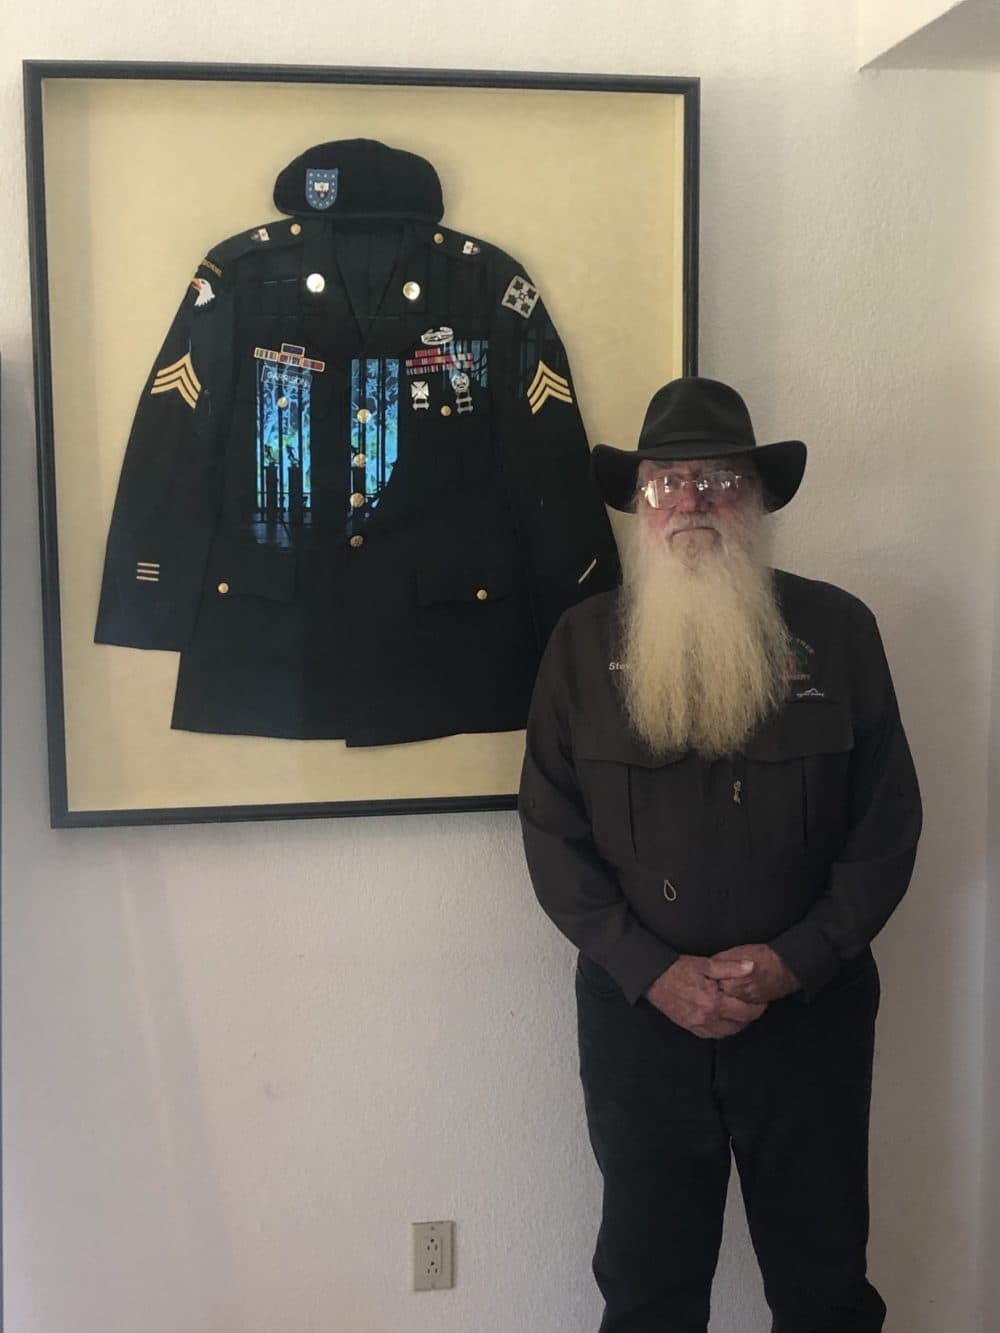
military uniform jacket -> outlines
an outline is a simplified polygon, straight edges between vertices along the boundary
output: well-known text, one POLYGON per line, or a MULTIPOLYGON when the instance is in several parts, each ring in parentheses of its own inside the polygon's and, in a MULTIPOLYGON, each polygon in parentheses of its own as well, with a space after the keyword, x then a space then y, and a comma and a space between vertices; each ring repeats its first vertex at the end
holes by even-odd
POLYGON ((559 928, 635 1002, 680 954, 708 955, 740 944, 769 943, 797 977, 808 999, 866 948, 899 902, 909 882, 922 821, 918 786, 874 616, 859 600, 829 585, 778 572, 777 591, 791 637, 789 699, 737 755, 710 763, 689 752, 656 759, 630 732, 620 698, 616 595, 603 595, 567 613, 553 633, 539 673, 530 715, 519 806, 531 879, 542 906, 559 928))
POLYGON ((254 228, 213 248, 199 265, 145 385, 126 450, 108 539, 96 641, 181 653, 172 726, 199 731, 345 740, 352 746, 523 727, 541 650, 563 609, 617 582, 617 555, 606 512, 589 482, 587 443, 566 354, 537 289, 517 261, 487 242, 440 226, 441 194, 434 169, 422 159, 362 139, 312 148, 279 176, 274 199, 289 217, 254 228))

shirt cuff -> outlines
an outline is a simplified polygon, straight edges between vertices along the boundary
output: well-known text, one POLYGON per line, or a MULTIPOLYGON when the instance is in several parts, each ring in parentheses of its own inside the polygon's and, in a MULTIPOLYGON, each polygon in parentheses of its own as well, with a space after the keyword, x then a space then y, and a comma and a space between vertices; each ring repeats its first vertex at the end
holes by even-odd
POLYGON ((595 960, 604 968, 617 984, 630 1004, 635 1005, 653 982, 677 960, 680 955, 677 951, 653 934, 639 927, 626 934, 612 950, 603 957, 595 960))
POLYGON ((815 927, 802 920, 769 942, 770 946, 799 982, 806 1002, 811 1001, 818 993, 839 971, 842 961, 815 927))

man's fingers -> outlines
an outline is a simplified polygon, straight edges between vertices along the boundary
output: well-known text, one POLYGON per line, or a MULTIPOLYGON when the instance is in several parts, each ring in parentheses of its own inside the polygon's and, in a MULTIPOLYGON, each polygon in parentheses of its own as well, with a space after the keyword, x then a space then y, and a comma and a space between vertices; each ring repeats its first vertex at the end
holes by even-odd
POLYGON ((751 959, 718 959, 708 958, 706 962, 705 975, 713 980, 720 981, 730 979, 741 979, 753 972, 755 965, 751 959))
POLYGON ((726 1020, 744 1024, 754 1020, 762 1014, 766 1006, 756 1003, 748 1002, 733 996, 721 995, 717 1010, 719 1017, 726 1020))

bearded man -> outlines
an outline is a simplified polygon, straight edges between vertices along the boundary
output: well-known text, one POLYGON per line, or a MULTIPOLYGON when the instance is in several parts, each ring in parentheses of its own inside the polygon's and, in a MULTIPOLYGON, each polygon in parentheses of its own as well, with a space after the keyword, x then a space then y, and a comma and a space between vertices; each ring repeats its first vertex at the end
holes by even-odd
POLYGON ((747 407, 733 388, 711 380, 685 377, 653 395, 635 452, 598 445, 593 457, 594 478, 608 505, 636 515, 621 591, 597 595, 566 613, 551 637, 538 677, 529 723, 519 805, 530 876, 543 909, 580 951, 576 979, 580 1065, 589 1132, 605 1190, 593 1270, 606 1304, 600 1333, 705 1333, 733 1156, 775 1333, 876 1333, 886 1308, 866 1272, 868 1118, 879 979, 869 945, 906 892, 922 820, 917 783, 874 616, 848 592, 769 567, 767 514, 791 500, 804 472, 806 447, 799 440, 757 446, 747 407))

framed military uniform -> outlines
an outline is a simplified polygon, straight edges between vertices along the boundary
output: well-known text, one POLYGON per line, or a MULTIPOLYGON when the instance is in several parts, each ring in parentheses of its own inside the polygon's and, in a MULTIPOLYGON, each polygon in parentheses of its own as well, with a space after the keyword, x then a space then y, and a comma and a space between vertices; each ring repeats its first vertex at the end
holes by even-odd
POLYGON ((34 65, 26 66, 45 584, 52 818, 57 826, 513 806, 527 707, 542 647, 561 612, 619 578, 610 520, 588 478, 588 439, 626 437, 649 384, 694 369, 697 92, 695 81, 386 71, 34 65))

